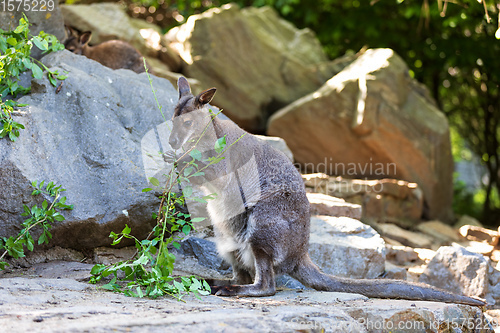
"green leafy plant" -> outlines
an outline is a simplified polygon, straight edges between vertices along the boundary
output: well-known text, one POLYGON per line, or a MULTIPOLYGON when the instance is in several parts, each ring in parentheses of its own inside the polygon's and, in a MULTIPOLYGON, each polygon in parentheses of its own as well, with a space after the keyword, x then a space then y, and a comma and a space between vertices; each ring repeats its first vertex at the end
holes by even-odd
POLYGON ((15 102, 11 100, 8 100, 4 102, 0 102, 0 139, 8 135, 11 141, 16 141, 20 134, 18 129, 24 129, 24 125, 21 124, 13 120, 12 115, 13 110, 14 112, 14 107, 19 107, 26 106, 26 104, 20 104, 15 102))
POLYGON ((31 69, 33 77, 39 79, 43 77, 43 71, 47 71, 47 76, 52 85, 57 86, 57 80, 62 80, 67 77, 57 70, 53 71, 49 70, 45 65, 31 56, 31 50, 34 45, 45 53, 48 53, 64 49, 64 46, 59 42, 55 36, 41 31, 38 36, 31 36, 29 28, 29 23, 26 17, 20 19, 19 24, 13 31, 5 31, 0 29, 0 138, 7 136, 14 142, 19 136, 19 130, 25 127, 12 119, 12 113, 14 108, 23 106, 10 99, 5 99, 9 95, 15 97, 19 95, 29 93, 30 87, 23 87, 19 82, 21 73, 31 69))
POLYGON ((44 199, 40 208, 36 205, 30 208, 23 204, 24 212, 20 215, 28 217, 22 224, 22 229, 17 236, 12 236, 8 238, 4 237, 0 237, 0 250, 4 250, 0 258, 0 269, 5 269, 7 262, 2 261, 6 255, 16 258, 20 258, 25 256, 24 249, 24 245, 31 252, 34 248, 34 240, 30 232, 34 227, 40 227, 42 232, 38 239, 37 244, 47 244, 52 237, 50 230, 54 221, 65 221, 64 216, 59 212, 62 210, 68 210, 73 209, 73 205, 66 205, 66 197, 61 196, 61 192, 66 191, 61 186, 57 186, 53 182, 49 182, 44 188, 45 180, 38 183, 34 180, 31 185, 35 188, 32 193, 33 196, 44 194, 54 199, 50 202, 44 199))
MULTIPOLYGON (((159 211, 152 216, 156 219, 156 224, 146 239, 140 240, 131 234, 131 229, 127 226, 119 233, 111 232, 110 236, 113 240, 112 245, 118 245, 124 238, 133 240, 137 251, 130 260, 122 261, 107 266, 100 264, 95 265, 91 271, 92 276, 89 283, 96 283, 105 278, 110 279, 101 287, 105 289, 123 293, 128 296, 139 297, 150 297, 154 298, 165 295, 169 295, 181 300, 185 294, 191 293, 197 296, 210 294, 210 287, 205 281, 194 276, 182 277, 171 276, 174 269, 175 255, 169 252, 169 246, 180 248, 179 241, 193 229, 195 223, 203 221, 204 217, 195 217, 179 208, 183 206, 188 199, 203 203, 214 198, 213 194, 200 197, 193 195, 193 189, 191 185, 191 178, 203 176, 206 169, 212 165, 224 159, 223 155, 231 145, 226 145, 226 137, 219 138, 214 144, 215 156, 204 158, 202 153, 196 147, 212 122, 208 122, 204 128, 199 138, 194 142, 191 148, 176 159, 172 156, 174 167, 166 177, 166 183, 162 186, 159 180, 153 177, 149 178, 150 184, 161 189, 159 211), (173 187, 182 184, 182 194, 174 193, 173 187)), ((154 97, 160 110, 161 109, 152 86, 154 97)), ((145 188, 143 192, 150 192, 154 188, 145 188)), ((218 115, 212 112, 212 117, 218 115)))

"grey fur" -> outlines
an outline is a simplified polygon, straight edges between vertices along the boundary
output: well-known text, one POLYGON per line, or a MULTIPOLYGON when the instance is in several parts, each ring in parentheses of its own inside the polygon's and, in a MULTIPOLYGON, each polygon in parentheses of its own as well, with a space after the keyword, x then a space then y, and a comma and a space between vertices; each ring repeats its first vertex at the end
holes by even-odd
POLYGON ((209 201, 208 210, 213 223, 220 255, 233 266, 235 285, 212 286, 212 293, 222 296, 267 296, 276 294, 275 276, 288 273, 305 285, 318 290, 357 293, 370 297, 439 301, 480 306, 486 304, 481 300, 455 294, 422 284, 416 284, 403 281, 380 279, 355 279, 341 278, 323 273, 311 260, 308 253, 310 218, 310 207, 301 175, 284 154, 261 142, 231 121, 210 117, 207 105, 215 94, 215 87, 196 96, 192 95, 187 80, 181 76, 178 82, 180 97, 174 115, 170 144, 175 150, 186 145, 206 123, 211 121, 216 138, 226 136, 227 146, 237 141, 227 152, 225 160, 208 168, 205 177, 207 192, 216 191, 221 198, 215 202, 209 201), (237 200, 242 200, 244 209, 233 215, 237 200), (202 124, 195 126, 197 117, 192 117, 196 113, 201 113, 202 124))

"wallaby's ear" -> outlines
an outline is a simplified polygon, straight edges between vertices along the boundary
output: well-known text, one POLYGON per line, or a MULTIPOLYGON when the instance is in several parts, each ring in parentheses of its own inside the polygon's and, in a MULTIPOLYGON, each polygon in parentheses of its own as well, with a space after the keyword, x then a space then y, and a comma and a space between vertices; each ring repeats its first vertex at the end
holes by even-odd
POLYGON ((74 30, 68 25, 65 24, 65 27, 66 39, 68 39, 75 36, 74 30))
POLYGON ((84 32, 80 35, 79 40, 80 43, 83 47, 83 45, 87 45, 89 43, 92 36, 92 33, 89 31, 85 31, 87 32, 84 32))
POLYGON ((179 77, 177 84, 178 85, 179 97, 180 98, 185 95, 187 95, 191 93, 191 90, 188 82, 186 78, 181 76, 182 77, 179 77))
POLYGON ((202 92, 197 96, 196 97, 196 102, 202 105, 209 103, 213 98, 215 94, 216 90, 216 88, 211 88, 202 92))

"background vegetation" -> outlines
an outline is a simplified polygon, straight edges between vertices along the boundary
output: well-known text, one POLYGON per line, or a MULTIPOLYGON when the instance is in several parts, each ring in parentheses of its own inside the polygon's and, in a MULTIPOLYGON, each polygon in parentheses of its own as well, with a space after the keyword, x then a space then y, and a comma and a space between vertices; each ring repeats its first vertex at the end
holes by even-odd
POLYGON ((184 22, 188 16, 228 2, 237 2, 241 7, 270 5, 277 9, 282 16, 300 28, 307 27, 315 31, 330 58, 335 58, 349 52, 357 52, 363 47, 388 47, 394 49, 409 65, 411 75, 428 86, 439 106, 447 115, 451 125, 455 161, 467 160, 482 164, 485 171, 481 188, 472 193, 460 182, 456 180, 455 207, 456 213, 474 215, 487 225, 496 226, 500 224, 500 159, 500 100, 499 89, 500 63, 497 59, 500 49, 499 11, 500 5, 493 0, 395 0, 388 1, 366 0, 343 1, 339 0, 254 0, 124 0, 128 2, 130 14, 158 24, 166 30, 173 26, 184 22))

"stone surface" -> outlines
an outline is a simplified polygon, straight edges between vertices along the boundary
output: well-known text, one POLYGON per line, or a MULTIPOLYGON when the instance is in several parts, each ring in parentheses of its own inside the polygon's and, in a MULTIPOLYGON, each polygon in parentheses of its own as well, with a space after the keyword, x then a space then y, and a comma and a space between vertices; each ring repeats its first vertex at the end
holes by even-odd
POLYGON ((127 247, 120 248, 112 247, 98 247, 93 249, 93 262, 97 264, 101 264, 108 265, 116 263, 120 261, 125 261, 131 259, 136 253, 138 249, 134 246, 127 247))
POLYGON ((382 277, 388 279, 406 280, 407 278, 407 272, 405 268, 404 267, 400 267, 391 263, 391 262, 386 261, 385 264, 385 271, 382 277))
MULTIPOLYGON (((32 197, 31 181, 54 181, 66 189, 67 203, 75 206, 74 210, 65 212, 66 221, 55 223, 51 245, 80 249, 106 245, 110 244, 109 231, 120 232, 127 223, 135 236, 145 236, 153 224, 151 213, 156 210, 159 200, 151 193, 141 192, 147 185, 141 152, 141 140, 147 132, 164 122, 157 108, 146 73, 140 75, 128 70, 111 70, 82 56, 75 55, 67 51, 61 51, 41 59, 48 67, 68 72, 61 91, 57 94, 46 78, 32 81, 32 94, 21 98, 18 102, 29 104, 15 120, 23 124, 26 128, 15 143, 0 139, 0 207, 0 236, 16 235, 21 221, 22 204, 33 205, 38 199, 32 197)), ((168 120, 179 95, 168 81, 153 77, 153 85, 168 120)))
POLYGON ((97 289, 92 285, 66 278, 58 279, 16 277, 0 279, 0 324, 6 332, 109 332, 113 331, 140 332, 165 332, 166 326, 170 331, 203 332, 358 332, 385 332, 396 327, 411 328, 400 332, 443 332, 447 323, 456 323, 455 332, 493 332, 480 309, 476 307, 432 302, 368 299, 361 295, 310 291, 279 290, 277 294, 271 297, 245 298, 206 296, 199 300, 191 296, 184 297, 185 303, 165 297, 157 299, 138 299, 97 289), (471 321, 473 325, 467 331, 467 325, 471 321))
POLYGON ((200 265, 213 269, 217 270, 221 274, 228 274, 232 272, 230 265, 223 260, 218 254, 215 243, 211 240, 204 239, 195 237, 189 237, 179 242, 180 248, 176 251, 186 256, 195 257, 200 265))
MULTIPOLYGON (((64 21, 58 1, 50 1, 53 6, 53 10, 48 10, 52 7, 47 7, 46 11, 40 10, 42 2, 32 2, 31 5, 32 10, 26 11, 3 11, 6 6, 8 8, 9 3, 7 1, 0 14, 0 29, 8 31, 9 30, 13 30, 18 26, 20 18, 22 18, 25 14, 30 24, 30 33, 35 36, 41 31, 54 35, 61 41, 65 38, 64 21)), ((38 60, 41 56, 43 52, 35 46, 33 46, 31 55, 38 60)), ((19 2, 14 4, 15 8, 20 7, 19 2)))
POLYGON ((476 219, 467 215, 462 215, 454 226, 458 229, 463 226, 466 225, 471 225, 481 227, 483 227, 483 225, 476 219))
POLYGON ((320 172, 352 178, 394 178, 417 183, 424 193, 425 206, 424 217, 431 219, 437 219, 447 222, 451 219, 453 159, 452 161, 448 122, 444 114, 438 109, 426 90, 408 75, 408 67, 391 49, 370 49, 360 56, 340 73, 330 79, 319 89, 283 108, 269 119, 268 134, 284 138, 294 154, 296 160, 312 172, 320 172))
MULTIPOLYGON (((482 242, 473 241, 470 241, 466 242, 462 242, 458 244, 464 247, 468 250, 468 251, 481 254, 487 256, 488 256, 492 255, 493 251, 494 251, 495 247, 489 244, 482 242)), ((493 256, 491 259, 493 260, 493 256)))
POLYGON ((282 138, 274 137, 270 136, 256 135, 257 138, 262 141, 266 143, 276 149, 284 153, 291 162, 293 162, 294 161, 293 154, 286 144, 286 143, 282 138))
POLYGON ((222 108, 226 114, 243 128, 252 132, 264 132, 268 115, 291 102, 317 89, 336 72, 334 68, 340 64, 329 63, 318 40, 310 29, 298 30, 289 23, 279 17, 276 11, 269 7, 256 8, 252 7, 240 9, 234 4, 211 9, 202 14, 190 16, 185 24, 170 30, 165 37, 183 60, 182 72, 187 76, 196 78, 206 87, 214 86, 218 89, 213 103, 222 108))
POLYGON ((417 252, 413 248, 405 246, 394 246, 386 245, 386 260, 391 261, 399 265, 404 265, 410 262, 418 261, 419 257, 417 252))
POLYGON ((326 215, 330 216, 339 217, 343 216, 355 219, 361 219, 362 215, 362 209, 361 205, 354 204, 346 202, 342 199, 319 193, 307 193, 307 197, 311 205, 311 214, 316 215, 326 215))
POLYGON ((119 39, 127 42, 134 46, 142 54, 146 56, 156 56, 158 51, 161 49, 160 42, 161 41, 160 28, 143 20, 139 26, 136 20, 130 18, 126 13, 125 9, 122 5, 114 3, 97 3, 89 5, 81 5, 77 4, 67 5, 61 5, 62 13, 67 24, 81 31, 92 31, 92 38, 90 45, 98 44, 108 40, 119 39))
POLYGON ((420 222, 423 212, 423 196, 422 191, 417 184, 399 180, 391 179, 372 180, 352 179, 331 176, 321 173, 303 175, 306 187, 310 191, 317 192, 344 199, 349 202, 354 204, 358 204, 362 206, 362 213, 361 220, 369 224, 391 222, 406 227, 408 227, 420 222))
POLYGON ((496 246, 499 241, 500 235, 499 231, 487 229, 482 227, 470 225, 464 225, 459 229, 459 233, 464 237, 472 241, 485 242, 492 246, 496 246))
POLYGON ((467 251, 465 248, 457 246, 444 246, 439 249, 434 257, 429 263, 419 280, 424 283, 457 293, 461 293, 468 296, 474 296, 486 298, 488 291, 490 264, 489 260, 481 255, 467 251))
POLYGON ((452 242, 459 242, 464 240, 462 236, 459 234, 458 230, 442 222, 438 221, 427 221, 429 222, 424 222, 417 225, 416 229, 421 232, 430 236, 445 244, 449 244, 452 242))
POLYGON ((404 245, 413 247, 424 248, 431 248, 433 244, 431 239, 423 234, 418 232, 414 232, 407 230, 403 229, 395 224, 387 223, 382 223, 377 225, 377 230, 383 235, 400 242, 404 245))
POLYGON ((329 274, 340 276, 356 278, 374 278, 383 274, 385 269, 385 246, 384 242, 381 238, 371 227, 351 218, 345 217, 313 216, 311 219, 311 232, 309 244, 309 252, 312 259, 323 271, 329 274))

